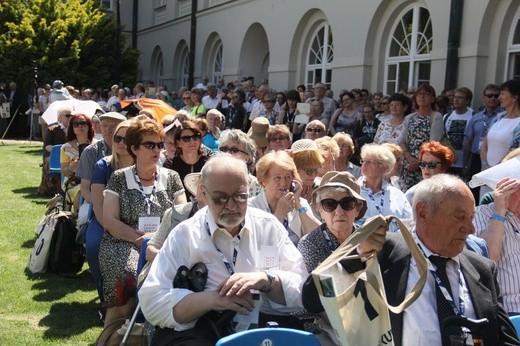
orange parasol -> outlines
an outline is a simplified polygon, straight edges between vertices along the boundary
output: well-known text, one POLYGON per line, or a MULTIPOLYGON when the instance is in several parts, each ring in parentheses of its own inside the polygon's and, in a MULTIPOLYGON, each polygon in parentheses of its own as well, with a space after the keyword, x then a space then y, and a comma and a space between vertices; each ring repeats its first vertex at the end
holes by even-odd
POLYGON ((155 114, 158 122, 161 122, 162 118, 166 115, 175 115, 177 111, 171 106, 167 103, 159 99, 141 98, 137 99, 130 99, 121 101, 121 105, 122 109, 123 109, 132 104, 134 106, 140 110, 146 109, 150 109, 152 114, 155 114))

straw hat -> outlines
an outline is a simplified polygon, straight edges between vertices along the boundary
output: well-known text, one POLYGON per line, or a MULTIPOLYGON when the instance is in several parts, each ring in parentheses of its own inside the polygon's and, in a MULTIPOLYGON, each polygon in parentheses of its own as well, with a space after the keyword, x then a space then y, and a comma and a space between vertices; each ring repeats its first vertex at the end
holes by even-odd
POLYGON ((367 203, 365 199, 360 195, 360 187, 357 182, 354 176, 348 172, 344 171, 340 172, 336 171, 328 171, 322 178, 319 187, 313 191, 313 201, 316 201, 317 193, 327 187, 338 187, 345 188, 349 191, 352 196, 362 203, 362 207, 356 219, 357 220, 361 219, 364 215, 367 210, 367 203))
POLYGON ((270 124, 267 118, 263 117, 258 117, 253 119, 250 130, 249 129, 248 136, 254 140, 258 148, 262 148, 267 147, 268 143, 267 138, 267 134, 269 127, 270 129, 270 124))
POLYGON ((295 141, 291 146, 291 150, 292 152, 296 152, 306 150, 318 150, 318 147, 314 141, 310 139, 302 139, 295 141))
POLYGON ((194 196, 198 195, 197 194, 198 185, 200 180, 201 175, 200 171, 195 173, 191 173, 185 176, 184 181, 183 180, 185 188, 188 190, 189 194, 190 193, 194 196))

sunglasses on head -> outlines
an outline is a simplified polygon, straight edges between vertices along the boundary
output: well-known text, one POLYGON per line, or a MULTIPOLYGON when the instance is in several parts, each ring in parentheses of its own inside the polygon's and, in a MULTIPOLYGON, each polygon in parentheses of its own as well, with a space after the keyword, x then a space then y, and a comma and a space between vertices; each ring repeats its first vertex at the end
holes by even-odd
POLYGON ((240 152, 241 153, 248 155, 247 152, 246 152, 235 147, 228 147, 224 146, 219 148, 219 151, 226 153, 231 153, 229 154, 235 155, 240 152))
POLYGON ((139 144, 150 150, 152 150, 156 148, 156 147, 159 149, 163 149, 164 147, 164 142, 156 142, 146 141, 139 144))
POLYGON ((432 161, 430 162, 420 161, 419 163, 419 167, 424 169, 425 168, 434 169, 438 168, 436 167, 442 163, 440 162, 432 161))
POLYGON ((72 123, 73 127, 87 126, 89 124, 85 121, 76 121, 72 123))
POLYGON ((320 128, 307 128, 306 131, 309 132, 313 132, 318 133, 322 132, 322 129, 320 128))
POLYGON ((355 208, 357 204, 357 199, 354 197, 345 197, 338 201, 330 198, 326 199, 325 199, 320 202, 323 209, 327 212, 332 212, 336 210, 338 205, 339 204, 344 211, 349 211, 355 208))
POLYGON ((193 134, 195 135, 187 136, 181 136, 180 138, 183 142, 188 143, 191 141, 197 141, 201 139, 202 138, 200 134, 193 134))
POLYGON ((126 137, 122 136, 116 135, 114 138, 114 142, 116 143, 120 143, 122 142, 126 143, 125 138, 126 137))

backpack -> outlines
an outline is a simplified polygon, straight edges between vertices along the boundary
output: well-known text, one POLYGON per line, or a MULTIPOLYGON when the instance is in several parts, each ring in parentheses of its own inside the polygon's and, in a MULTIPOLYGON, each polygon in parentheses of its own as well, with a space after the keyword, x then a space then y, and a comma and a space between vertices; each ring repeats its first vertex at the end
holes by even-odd
POLYGON ((85 259, 85 254, 84 247, 76 242, 77 232, 75 214, 68 212, 62 211, 54 215, 56 221, 49 250, 48 267, 49 271, 56 273, 66 273, 73 274, 77 273, 82 269, 85 259))

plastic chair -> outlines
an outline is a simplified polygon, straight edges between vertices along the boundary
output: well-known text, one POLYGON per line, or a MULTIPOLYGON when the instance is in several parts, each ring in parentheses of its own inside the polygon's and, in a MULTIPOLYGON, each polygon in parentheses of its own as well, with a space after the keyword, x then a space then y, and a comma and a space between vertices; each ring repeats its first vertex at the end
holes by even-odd
POLYGON ((60 150, 62 145, 60 144, 58 145, 53 145, 51 150, 49 162, 49 166, 50 174, 61 175, 60 156, 60 150))
POLYGON ((515 315, 517 316, 510 316, 510 319, 518 335, 520 335, 520 315, 515 315))
POLYGON ((307 332, 294 329, 272 327, 274 328, 264 328, 248 330, 227 336, 219 340, 216 344, 216 346, 240 346, 244 345, 255 346, 265 346, 272 345, 272 346, 283 345, 321 346, 318 339, 314 334, 307 332))

